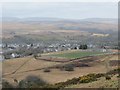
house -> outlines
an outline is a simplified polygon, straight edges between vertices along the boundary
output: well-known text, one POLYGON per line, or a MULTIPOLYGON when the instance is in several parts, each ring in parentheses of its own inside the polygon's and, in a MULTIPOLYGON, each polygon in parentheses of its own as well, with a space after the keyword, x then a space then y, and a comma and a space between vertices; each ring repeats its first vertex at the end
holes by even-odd
POLYGON ((0 61, 3 61, 5 59, 3 55, 0 55, 0 61))
POLYGON ((0 44, 0 48, 2 48, 2 46, 4 45, 0 44))
POLYGON ((102 49, 102 52, 106 52, 107 50, 106 49, 102 49))
POLYGON ((14 58, 17 58, 21 56, 15 53, 13 53, 10 55, 14 58))
POLYGON ((55 52, 58 52, 60 50, 57 48, 55 48, 55 52))

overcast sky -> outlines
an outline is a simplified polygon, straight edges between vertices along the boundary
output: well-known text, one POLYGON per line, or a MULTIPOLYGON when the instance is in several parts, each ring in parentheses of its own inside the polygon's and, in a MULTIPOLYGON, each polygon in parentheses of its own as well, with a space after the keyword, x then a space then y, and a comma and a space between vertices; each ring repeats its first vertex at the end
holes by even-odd
POLYGON ((28 3, 23 2, 21 3, 4 3, 2 6, 2 16, 5 17, 46 17, 59 18, 72 19, 76 19, 93 18, 117 18, 118 14, 118 9, 117 2, 89 2, 91 3, 85 2, 38 2, 40 3, 34 2, 30 2, 32 3, 28 2, 28 3))

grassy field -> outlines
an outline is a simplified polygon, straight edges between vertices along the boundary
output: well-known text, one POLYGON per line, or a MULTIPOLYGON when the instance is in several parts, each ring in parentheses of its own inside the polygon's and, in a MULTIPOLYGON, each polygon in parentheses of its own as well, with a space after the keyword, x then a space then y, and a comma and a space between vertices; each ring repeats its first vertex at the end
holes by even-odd
POLYGON ((75 50, 77 51, 73 51, 67 52, 67 53, 63 51, 64 52, 57 53, 53 53, 46 55, 48 56, 61 57, 71 59, 79 58, 83 57, 96 55, 101 54, 103 54, 103 52, 93 51, 83 51, 75 50))

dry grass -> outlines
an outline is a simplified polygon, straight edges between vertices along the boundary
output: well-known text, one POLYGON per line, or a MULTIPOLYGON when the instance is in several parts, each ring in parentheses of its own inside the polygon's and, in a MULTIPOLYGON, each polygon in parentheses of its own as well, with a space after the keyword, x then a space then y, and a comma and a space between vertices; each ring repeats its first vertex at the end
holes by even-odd
MULTIPOLYGON (((21 80, 30 75, 34 75, 39 77, 43 79, 47 82, 51 83, 55 84, 54 83, 66 81, 67 79, 71 79, 75 77, 77 77, 91 73, 102 73, 106 72, 106 68, 104 64, 104 61, 99 59, 103 59, 103 57, 98 58, 94 58, 92 59, 96 59, 100 60, 101 63, 96 62, 96 60, 92 62, 92 66, 90 67, 79 67, 75 68, 75 70, 71 72, 65 71, 61 71, 58 69, 51 69, 51 72, 45 73, 43 69, 47 67, 49 67, 60 64, 66 64, 64 63, 60 63, 52 62, 41 60, 35 60, 34 58, 30 57, 23 57, 25 58, 21 58, 10 60, 4 61, 3 64, 3 78, 7 79, 9 82, 14 83, 13 80, 15 77, 17 80, 21 80), (29 61, 19 69, 16 73, 4 76, 5 74, 13 72, 15 70, 22 65, 25 61, 29 61)), ((117 55, 112 55, 112 57, 108 59, 109 58, 104 57, 104 59, 109 60, 114 59, 115 61, 115 59, 119 60, 115 57, 117 57, 117 55)))
POLYGON ((17 72, 20 72, 32 70, 39 69, 52 66, 60 63, 54 62, 49 62, 42 60, 36 60, 31 56, 29 57, 28 57, 13 59, 7 60, 3 62, 3 74, 5 74, 13 72, 17 69, 19 68, 19 69, 17 72), (20 68, 18 67, 22 67, 20 68))

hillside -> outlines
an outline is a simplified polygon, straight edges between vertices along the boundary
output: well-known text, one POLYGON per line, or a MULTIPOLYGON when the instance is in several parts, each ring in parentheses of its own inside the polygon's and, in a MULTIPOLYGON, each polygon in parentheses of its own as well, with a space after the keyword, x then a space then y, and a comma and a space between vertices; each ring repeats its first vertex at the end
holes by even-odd
MULTIPOLYGON (((36 59, 31 56, 27 57, 20 58, 16 59, 12 59, 3 61, 3 79, 4 79, 13 84, 15 84, 14 79, 16 79, 20 81, 28 76, 32 75, 35 76, 42 78, 45 81, 51 84, 55 84, 56 83, 65 81, 72 78, 77 77, 88 74, 93 73, 104 73, 108 70, 107 69, 105 65, 107 59, 108 61, 114 63, 117 59, 118 61, 118 56, 116 55, 107 55, 103 56, 99 56, 89 57, 78 59, 72 61, 62 62, 49 61, 50 60, 46 61, 47 60, 40 58, 42 59, 36 59), (72 71, 64 71, 64 68, 63 70, 61 69, 65 66, 72 66, 70 65, 74 65, 74 70, 72 71), (50 69, 50 72, 44 72, 45 69, 50 69)), ((111 70, 117 67, 116 65, 110 65, 110 67, 109 69, 111 70)), ((57 61, 57 58, 56 59, 57 61)))
POLYGON ((88 83, 81 84, 71 85, 65 88, 112 88, 110 89, 114 88, 118 88, 118 86, 119 82, 117 76, 119 75, 113 75, 111 79, 112 80, 106 80, 104 77, 100 78, 96 81, 88 83))

